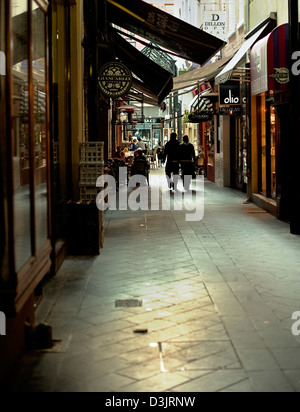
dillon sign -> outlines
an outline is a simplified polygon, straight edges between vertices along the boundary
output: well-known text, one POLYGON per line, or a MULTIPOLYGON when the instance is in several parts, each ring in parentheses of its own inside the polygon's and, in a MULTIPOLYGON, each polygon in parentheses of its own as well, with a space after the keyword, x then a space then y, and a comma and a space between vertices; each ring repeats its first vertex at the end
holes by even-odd
POLYGON ((227 40, 227 12, 225 11, 206 11, 204 12, 203 13, 203 30, 208 33, 214 36, 223 40, 227 40))
POLYGON ((221 106, 226 105, 240 105, 241 103, 241 95, 240 86, 239 82, 231 81, 229 81, 225 83, 220 85, 220 104, 221 106))

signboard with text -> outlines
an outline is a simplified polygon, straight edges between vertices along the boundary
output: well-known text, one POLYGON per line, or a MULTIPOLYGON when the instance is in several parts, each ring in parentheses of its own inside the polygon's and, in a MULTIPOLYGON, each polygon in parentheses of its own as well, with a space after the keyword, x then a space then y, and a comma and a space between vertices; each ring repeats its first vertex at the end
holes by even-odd
POLYGON ((225 11, 204 11, 203 14, 203 30, 208 33, 216 37, 225 41, 227 40, 227 12, 225 11))
POLYGON ((98 73, 98 85, 101 91, 105 96, 115 99, 123 96, 127 94, 131 87, 133 78, 130 70, 123 64, 116 61, 108 63, 102 67, 100 69, 98 73))
POLYGON ((236 81, 228 81, 225 83, 220 85, 220 105, 231 106, 236 105, 240 105, 241 103, 241 96, 240 83, 236 81))
POLYGON ((190 124, 191 123, 199 123, 211 121, 213 117, 213 115, 212 113, 202 112, 203 113, 199 112, 201 113, 195 113, 188 116, 190 124))
POLYGON ((245 114, 243 109, 242 106, 230 106, 228 107, 220 107, 219 109, 219 113, 220 115, 229 116, 239 116, 243 114, 245 114))

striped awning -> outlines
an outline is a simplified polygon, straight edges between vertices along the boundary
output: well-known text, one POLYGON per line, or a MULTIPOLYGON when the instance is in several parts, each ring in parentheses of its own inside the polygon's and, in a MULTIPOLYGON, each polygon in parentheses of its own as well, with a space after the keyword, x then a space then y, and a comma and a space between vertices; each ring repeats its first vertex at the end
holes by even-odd
POLYGON ((205 92, 197 96, 195 96, 191 103, 190 108, 190 112, 194 112, 197 111, 202 112, 206 112, 213 113, 213 104, 210 99, 204 97, 207 92, 207 90, 205 94, 205 92))

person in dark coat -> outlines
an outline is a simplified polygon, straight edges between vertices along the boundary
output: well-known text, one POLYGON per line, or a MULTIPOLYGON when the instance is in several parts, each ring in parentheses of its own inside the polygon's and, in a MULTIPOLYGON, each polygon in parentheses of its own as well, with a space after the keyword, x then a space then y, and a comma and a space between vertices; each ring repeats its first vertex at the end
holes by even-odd
POLYGON ((149 169, 150 167, 141 149, 138 149, 135 153, 135 158, 134 163, 131 169, 131 176, 138 175, 144 176, 146 179, 149 186, 149 169))
POLYGON ((163 142, 159 142, 159 143, 156 149, 157 150, 158 160, 158 166, 161 167, 162 167, 162 165, 164 158, 164 147, 162 143, 163 142))
POLYGON ((195 162, 196 158, 194 146, 190 143, 189 142, 189 138, 186 134, 183 138, 183 142, 180 146, 180 161, 182 173, 182 177, 184 181, 184 188, 188 191, 190 187, 191 181, 195 176, 195 162))
POLYGON ((169 188, 176 190, 177 188, 179 171, 180 149, 180 144, 177 139, 177 133, 172 133, 170 137, 170 141, 168 141, 165 147, 163 158, 163 163, 167 162, 165 171, 167 176, 169 180, 169 188), (171 181, 173 177, 173 182, 171 181))

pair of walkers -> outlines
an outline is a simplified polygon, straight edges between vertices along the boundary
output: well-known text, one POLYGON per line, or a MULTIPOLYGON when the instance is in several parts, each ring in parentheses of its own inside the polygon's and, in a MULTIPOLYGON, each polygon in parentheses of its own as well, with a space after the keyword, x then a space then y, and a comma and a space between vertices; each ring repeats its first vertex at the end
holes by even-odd
POLYGON ((180 166, 181 164, 182 177, 184 182, 184 186, 185 190, 189 190, 192 178, 195 176, 195 150, 193 145, 189 142, 189 138, 186 134, 183 138, 183 142, 181 145, 177 139, 177 133, 172 133, 170 137, 170 141, 166 144, 164 154, 164 162, 167 161, 166 166, 166 175, 169 180, 169 188, 176 190, 177 188, 179 173, 180 166))

